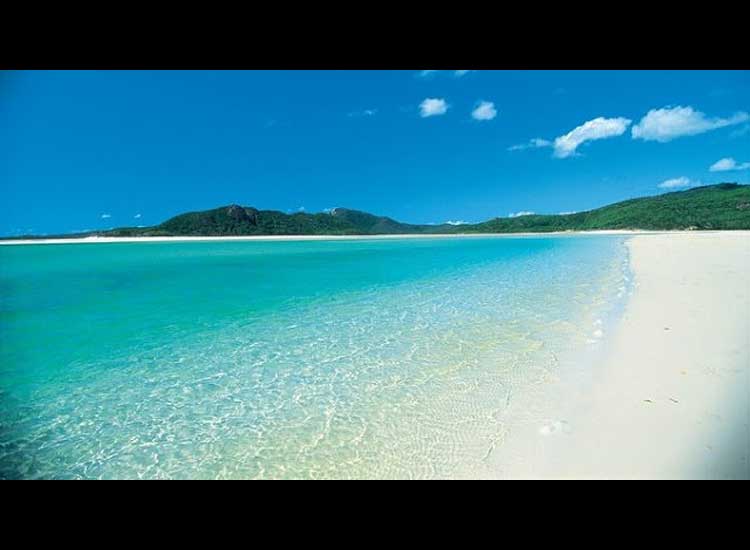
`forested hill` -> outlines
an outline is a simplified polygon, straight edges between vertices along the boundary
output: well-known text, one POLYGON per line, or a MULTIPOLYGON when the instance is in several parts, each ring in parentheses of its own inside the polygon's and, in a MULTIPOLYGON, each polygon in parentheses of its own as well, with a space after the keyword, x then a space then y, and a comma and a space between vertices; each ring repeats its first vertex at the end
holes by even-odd
POLYGON ((390 218, 377 216, 363 212, 341 208, 337 208, 327 212, 313 214, 301 212, 290 214, 235 205, 232 205, 211 210, 182 214, 168 220, 158 226, 142 228, 123 228, 99 233, 108 236, 211 236, 276 235, 352 235, 425 233, 449 231, 453 226, 416 225, 400 223, 390 218))
POLYGON ((463 232, 494 233, 521 232, 578 231, 614 229, 669 230, 725 230, 750 229, 750 186, 731 183, 724 183, 655 196, 632 199, 589 211, 565 215, 531 215, 514 218, 498 218, 482 223, 461 227, 463 232))
POLYGON ((123 228, 74 235, 80 237, 95 235, 121 237, 144 236, 241 236, 264 235, 371 235, 396 234, 495 233, 579 231, 614 229, 669 230, 725 230, 750 229, 750 185, 724 183, 654 196, 628 200, 593 210, 565 215, 528 215, 516 217, 499 217, 482 223, 458 225, 413 225, 359 211, 339 208, 322 213, 287 213, 232 205, 205 211, 181 214, 154 227, 123 228))

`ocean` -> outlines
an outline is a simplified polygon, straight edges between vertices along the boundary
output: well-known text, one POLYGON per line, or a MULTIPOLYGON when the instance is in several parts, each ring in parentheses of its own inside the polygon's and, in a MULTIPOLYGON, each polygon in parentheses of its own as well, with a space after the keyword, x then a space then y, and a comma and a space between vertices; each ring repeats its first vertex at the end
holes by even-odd
POLYGON ((625 236, 584 235, 282 242, 169 242, 0 246, 0 478, 86 479, 343 478, 436 478, 493 477, 494 460, 521 412, 512 406, 567 370, 596 369, 596 362, 584 360, 606 337, 621 308, 629 278, 625 236))

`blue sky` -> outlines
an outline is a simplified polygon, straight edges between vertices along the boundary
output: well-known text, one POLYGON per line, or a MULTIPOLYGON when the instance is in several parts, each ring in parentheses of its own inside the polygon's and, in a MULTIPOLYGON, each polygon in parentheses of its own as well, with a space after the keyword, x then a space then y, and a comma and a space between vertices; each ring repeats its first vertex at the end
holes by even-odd
POLYGON ((0 73, 0 234, 50 233, 158 223, 177 213, 235 203, 266 209, 320 211, 337 206, 360 209, 413 223, 436 223, 450 220, 479 221, 520 212, 554 213, 585 210, 627 198, 723 181, 750 182, 750 72, 692 71, 414 71, 273 71, 223 72, 40 71, 0 73))

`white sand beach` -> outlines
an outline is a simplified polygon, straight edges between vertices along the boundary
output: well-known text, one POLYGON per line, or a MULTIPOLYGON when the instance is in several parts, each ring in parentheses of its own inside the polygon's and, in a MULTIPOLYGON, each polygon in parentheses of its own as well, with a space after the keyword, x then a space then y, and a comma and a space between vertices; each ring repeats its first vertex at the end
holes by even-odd
POLYGON ((614 335, 610 339, 604 362, 594 366, 594 380, 585 395, 577 395, 573 406, 568 408, 560 426, 566 428, 552 433, 536 432, 533 453, 526 443, 526 460, 504 470, 502 477, 569 479, 750 479, 750 231, 636 236, 628 241, 636 286, 614 335))

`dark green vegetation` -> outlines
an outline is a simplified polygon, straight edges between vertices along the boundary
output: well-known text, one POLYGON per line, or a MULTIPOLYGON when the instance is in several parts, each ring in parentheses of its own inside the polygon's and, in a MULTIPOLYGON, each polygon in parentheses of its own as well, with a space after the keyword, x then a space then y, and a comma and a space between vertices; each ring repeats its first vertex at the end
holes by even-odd
POLYGON ((462 231, 486 233, 568 231, 615 229, 666 230, 725 230, 750 229, 750 186, 730 183, 725 183, 655 196, 628 200, 590 211, 566 215, 533 215, 516 218, 498 218, 482 223, 462 227, 462 231))
POLYGON ((340 208, 333 209, 329 212, 312 214, 302 213, 287 214, 277 211, 266 211, 234 205, 206 211, 187 213, 175 217, 155 227, 139 228, 123 228, 97 233, 106 236, 215 236, 268 235, 364 235, 387 234, 442 233, 454 230, 452 225, 414 225, 401 223, 387 217, 380 217, 359 211, 340 208))
POLYGON ((390 218, 376 216, 363 212, 340 208, 333 209, 329 212, 312 214, 302 213, 287 214, 277 211, 266 211, 234 205, 211 210, 188 213, 176 216, 157 226, 145 228, 123 228, 97 233, 108 236, 221 236, 262 235, 358 235, 381 234, 424 233, 447 231, 451 226, 412 225, 400 223, 390 218))
POLYGON ((616 229, 667 230, 723 230, 750 229, 750 186, 731 183, 724 183, 650 197, 628 200, 590 211, 566 215, 531 215, 512 218, 496 218, 483 223, 462 225, 412 225, 354 210, 337 208, 325 213, 310 214, 302 213, 289 214, 233 205, 206 211, 178 215, 157 226, 141 228, 125 228, 66 236, 70 238, 92 235, 123 237, 146 236, 230 236, 253 235, 350 235, 543 232, 616 229))

